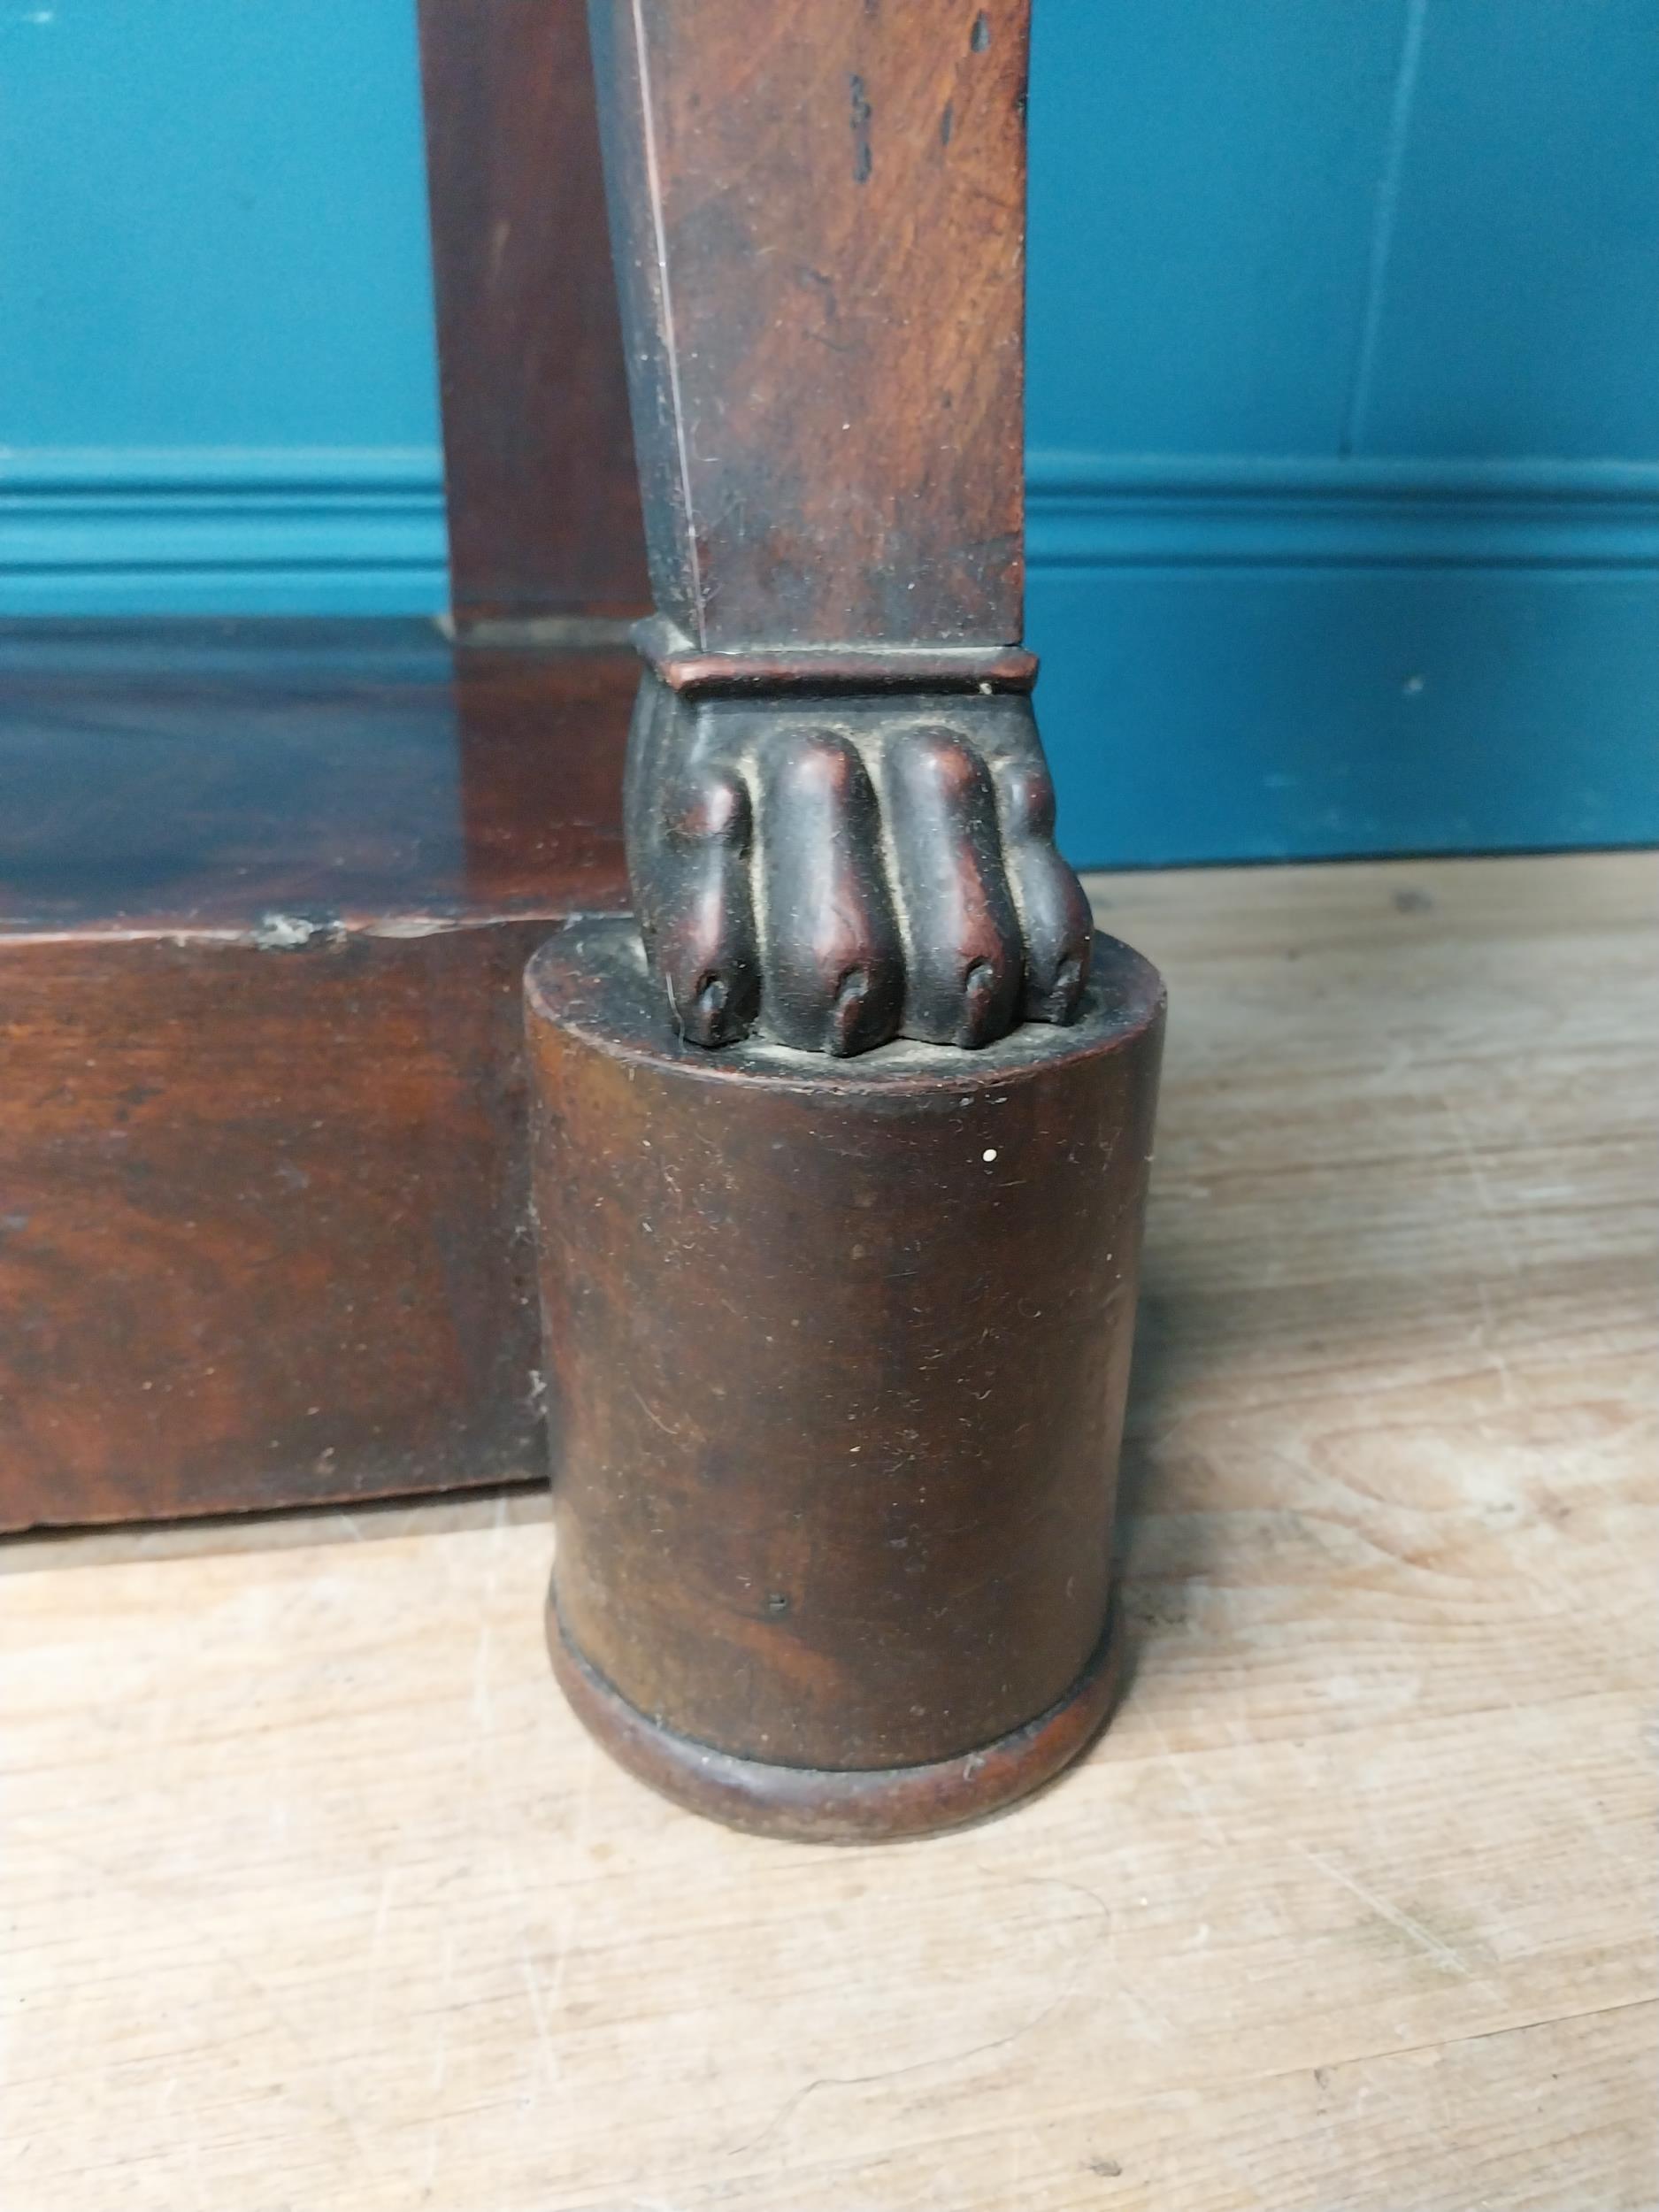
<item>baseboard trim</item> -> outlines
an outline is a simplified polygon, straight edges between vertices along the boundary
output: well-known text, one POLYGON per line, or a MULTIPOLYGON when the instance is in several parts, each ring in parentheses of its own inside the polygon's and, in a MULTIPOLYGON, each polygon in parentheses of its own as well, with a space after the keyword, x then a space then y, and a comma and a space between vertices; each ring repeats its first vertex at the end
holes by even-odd
MULTIPOLYGON (((434 614, 448 603, 442 459, 436 448, 369 448, 0 449, 0 615, 298 614, 434 614)), ((1084 572, 1172 566, 1659 568, 1659 463, 1612 461, 1323 460, 1302 457, 1130 456, 1036 449, 1028 457, 1029 562, 1033 571, 1084 572)))
POLYGON ((434 448, 0 450, 0 612, 14 615, 288 614, 432 614, 448 604, 447 550, 441 456, 434 448))
POLYGON ((1103 569, 1172 565, 1578 567, 1650 568, 1659 565, 1659 464, 1625 461, 1436 461, 1411 457, 1340 461, 1297 457, 1141 457, 1035 449, 1028 455, 1028 558, 1037 569, 1103 569))

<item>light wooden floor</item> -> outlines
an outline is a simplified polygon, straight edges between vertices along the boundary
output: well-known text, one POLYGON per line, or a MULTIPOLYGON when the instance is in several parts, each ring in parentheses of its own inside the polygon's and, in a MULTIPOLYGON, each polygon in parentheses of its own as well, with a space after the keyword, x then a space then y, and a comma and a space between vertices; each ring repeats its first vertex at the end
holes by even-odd
POLYGON ((539 1640, 550 1537, 537 1501, 12 1546, 0 1595, 4 1781, 0 2203, 10 2212, 1220 2212, 1655 2206, 1651 1774, 1640 1734, 1652 1683, 1652 862, 1616 856, 1183 874, 1102 882, 1103 918, 1164 965, 1174 1003, 1127 1475, 1126 1602, 1136 1652, 1127 1705, 1088 1763, 1036 1804, 958 1839, 850 1854, 740 1839, 660 1805, 592 1752, 556 1700, 539 1640))

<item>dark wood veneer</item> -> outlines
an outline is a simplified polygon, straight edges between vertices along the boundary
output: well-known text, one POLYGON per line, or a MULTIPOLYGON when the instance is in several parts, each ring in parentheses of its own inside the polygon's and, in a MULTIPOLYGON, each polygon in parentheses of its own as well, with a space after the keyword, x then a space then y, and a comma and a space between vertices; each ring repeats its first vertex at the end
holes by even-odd
POLYGON ((618 816, 621 748, 636 670, 626 654, 453 653, 429 624, 0 625, 0 1527, 250 1509, 473 1485, 536 1472, 543 1458, 534 1375, 540 1363, 527 1236, 519 977, 527 955, 567 913, 617 910, 625 900, 618 816))
POLYGON ((859 641, 1009 644, 1021 634, 1025 90, 1029 0, 860 0, 800 5, 751 0, 634 7, 602 0, 590 12, 656 603, 701 649, 859 641))
POLYGON ((611 268, 586 24, 580 0, 419 0, 454 611, 458 626, 572 613, 627 615, 641 611, 649 597, 615 294, 611 268))

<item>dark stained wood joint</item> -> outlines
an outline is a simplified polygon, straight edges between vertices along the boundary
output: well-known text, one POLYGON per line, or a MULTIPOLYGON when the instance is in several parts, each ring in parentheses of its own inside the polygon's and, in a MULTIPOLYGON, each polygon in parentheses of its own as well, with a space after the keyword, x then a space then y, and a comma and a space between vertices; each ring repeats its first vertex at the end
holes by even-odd
POLYGON ((1020 645, 996 647, 920 645, 764 647, 710 651, 698 648, 665 616, 646 617, 633 627, 634 642, 649 668, 676 695, 686 697, 819 695, 911 691, 949 694, 995 691, 1029 693, 1035 684, 1039 664, 1035 655, 1020 645))
POLYGON ((1030 702, 1037 661, 1019 642, 1023 612, 1023 326, 1026 0, 945 0, 926 8, 821 0, 670 0, 648 7, 592 0, 593 47, 656 611, 636 634, 648 666, 631 737, 626 819, 631 886, 663 1006, 680 1036, 711 1050, 757 1033, 798 1049, 849 1057, 901 1038, 978 1050, 1025 1022, 1069 1023, 1082 1002, 1092 942, 1087 901, 1055 844, 1055 798, 1030 702))

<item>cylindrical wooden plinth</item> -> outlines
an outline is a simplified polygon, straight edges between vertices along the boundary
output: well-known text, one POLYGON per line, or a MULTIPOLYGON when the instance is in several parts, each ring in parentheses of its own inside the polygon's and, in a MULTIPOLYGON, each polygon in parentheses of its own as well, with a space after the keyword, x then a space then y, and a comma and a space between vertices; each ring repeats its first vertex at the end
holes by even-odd
POLYGON ((752 1830, 833 1840, 918 1833, 978 1817, 1031 1790, 1074 1756, 1104 1719, 1111 1692, 1108 1600, 1112 1511, 1163 1019, 1160 979, 1135 952, 1102 938, 1081 1020, 1067 1030, 1032 1025, 979 1053, 900 1043, 847 1062, 754 1043, 711 1052, 673 1040, 630 924, 575 925, 536 954, 526 978, 535 1177, 557 1541, 549 1628, 556 1671, 583 1720, 632 1771, 693 1808, 752 1830))

